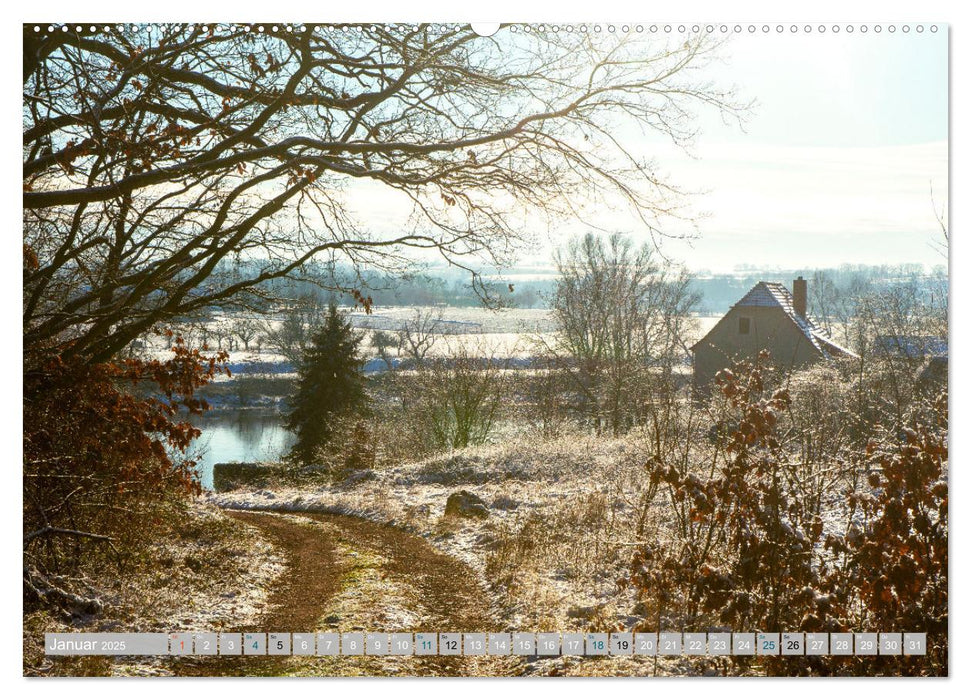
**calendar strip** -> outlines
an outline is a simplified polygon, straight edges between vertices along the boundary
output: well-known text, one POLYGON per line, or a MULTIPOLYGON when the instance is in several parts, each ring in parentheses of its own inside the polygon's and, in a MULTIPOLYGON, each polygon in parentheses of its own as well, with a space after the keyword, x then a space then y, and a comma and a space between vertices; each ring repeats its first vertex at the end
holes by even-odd
POLYGON ((684 632, 538 633, 434 632, 402 633, 359 632, 253 633, 177 632, 168 633, 45 633, 45 651, 48 656, 104 655, 113 656, 378 656, 452 656, 507 655, 535 657, 560 656, 879 656, 926 655, 927 633, 875 632, 838 633, 768 632, 684 632))

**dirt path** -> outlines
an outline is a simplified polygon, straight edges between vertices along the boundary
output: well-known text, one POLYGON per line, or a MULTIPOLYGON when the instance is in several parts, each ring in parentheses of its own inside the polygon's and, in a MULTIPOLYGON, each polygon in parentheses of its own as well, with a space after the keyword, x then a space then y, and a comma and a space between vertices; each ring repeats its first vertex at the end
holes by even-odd
MULTIPOLYGON (((272 592, 261 629, 232 631, 299 632, 329 631, 436 632, 498 631, 497 623, 473 572, 464 564, 439 552, 422 539, 394 528, 347 516, 227 511, 230 516, 261 529, 285 554, 289 566, 278 589, 272 592)), ((460 657, 289 657, 188 658, 175 660, 173 669, 177 675, 512 675, 521 672, 521 663, 515 658, 460 657)))

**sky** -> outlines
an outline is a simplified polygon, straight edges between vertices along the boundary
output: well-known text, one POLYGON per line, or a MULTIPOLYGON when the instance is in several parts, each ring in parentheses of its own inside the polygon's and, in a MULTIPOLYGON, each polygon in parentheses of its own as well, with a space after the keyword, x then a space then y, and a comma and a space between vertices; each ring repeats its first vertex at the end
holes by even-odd
MULTIPOLYGON (((792 269, 837 267, 844 264, 923 264, 929 268, 947 263, 937 247, 941 228, 934 214, 948 204, 948 28, 887 32, 846 32, 790 31, 762 33, 760 25, 754 34, 736 33, 720 50, 721 61, 697 77, 723 87, 734 86, 738 100, 753 103, 743 124, 725 124, 715 112, 699 112, 697 139, 688 152, 659 137, 631 129, 620 134, 630 151, 656 162, 656 172, 689 193, 690 213, 697 217, 697 235, 686 241, 675 238, 695 230, 672 220, 665 224, 673 239, 661 239, 663 253, 695 271, 728 272, 741 268, 792 269)), ((582 222, 559 222, 551 229, 538 220, 531 230, 536 245, 520 253, 517 267, 541 268, 552 264, 553 254, 570 237, 590 230, 582 222)), ((349 203, 371 227, 397 230, 410 207, 398 206, 376 185, 352 193, 349 203)), ((629 233, 637 240, 649 240, 642 224, 627 211, 601 208, 594 213, 601 228, 629 233)))
POLYGON ((679 251, 691 268, 729 269, 736 264, 819 267, 842 263, 943 263, 941 256, 929 243, 939 228, 933 212, 948 203, 948 99, 947 28, 942 26, 937 32, 825 34, 744 35, 729 46, 730 62, 722 68, 743 93, 758 101, 743 132, 712 121, 704 125, 697 149, 700 160, 673 158, 670 172, 706 193, 700 206, 712 214, 701 225, 701 239, 679 251))
MULTIPOLYGON (((701 218, 697 240, 666 244, 666 251, 692 268, 726 273, 743 264, 763 268, 829 267, 844 264, 921 263, 931 267, 946 262, 931 244, 939 228, 934 212, 948 203, 948 60, 947 27, 942 25, 937 32, 909 33, 817 33, 761 33, 737 35, 724 49, 725 62, 709 72, 714 81, 734 85, 740 98, 756 101, 743 129, 710 115, 701 115, 700 134, 690 156, 660 144, 650 145, 660 166, 679 185, 697 194, 691 202, 701 218)), ((617 220, 617 228, 636 232, 636 225, 617 220)), ((556 245, 555 236, 547 239, 548 246, 556 245)))

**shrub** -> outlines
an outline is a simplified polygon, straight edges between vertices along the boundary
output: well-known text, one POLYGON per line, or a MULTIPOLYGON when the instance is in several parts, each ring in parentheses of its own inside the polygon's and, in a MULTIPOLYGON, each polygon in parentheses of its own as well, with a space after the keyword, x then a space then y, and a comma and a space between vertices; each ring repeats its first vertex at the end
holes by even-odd
POLYGON ((843 482, 842 504, 804 498, 802 466, 791 462, 803 452, 802 438, 789 422, 781 431, 782 419, 792 415, 791 393, 768 386, 767 354, 754 363, 741 363, 719 374, 716 381, 728 413, 718 423, 733 426, 717 441, 704 470, 677 470, 656 457, 647 465, 650 480, 666 487, 674 526, 659 534, 656 544, 639 546, 623 584, 634 587, 656 626, 721 627, 741 631, 927 631, 931 648, 927 657, 780 657, 761 660, 773 674, 835 673, 851 669, 916 673, 946 673, 947 637, 947 572, 946 395, 930 406, 914 408, 911 426, 896 435, 878 430, 865 453, 857 455, 859 469, 869 475, 864 485, 851 478, 843 482), (841 532, 826 524, 826 516, 836 514, 846 526, 841 532))
POLYGON ((25 361, 23 414, 24 420, 24 561, 25 605, 50 604, 69 607, 82 601, 49 582, 48 576, 76 572, 107 548, 119 563, 150 538, 166 507, 200 491, 191 460, 180 457, 200 431, 176 417, 181 408, 197 415, 208 406, 194 391, 221 371, 225 353, 209 357, 188 348, 178 336, 172 346, 174 356, 168 361, 129 359, 91 365, 67 358, 59 350, 29 352, 25 361))
POLYGON ((416 403, 416 415, 426 443, 438 450, 458 449, 485 443, 499 416, 506 382, 506 361, 499 359, 482 344, 470 346, 463 344, 453 350, 448 357, 426 360, 423 368, 419 370, 419 393, 416 403))
MULTIPOLYGON (((836 600, 845 599, 841 612, 844 624, 877 630, 927 632, 929 652, 925 658, 911 657, 904 659, 906 671, 915 672, 928 669, 941 674, 947 674, 948 576, 947 392, 942 392, 935 401, 914 410, 915 419, 896 436, 885 433, 872 441, 868 450, 869 488, 849 494, 848 501, 855 518, 845 533, 827 538, 826 546, 840 566, 829 567, 824 584, 825 591, 836 600)), ((826 611, 820 610, 814 616, 819 617, 826 611)))

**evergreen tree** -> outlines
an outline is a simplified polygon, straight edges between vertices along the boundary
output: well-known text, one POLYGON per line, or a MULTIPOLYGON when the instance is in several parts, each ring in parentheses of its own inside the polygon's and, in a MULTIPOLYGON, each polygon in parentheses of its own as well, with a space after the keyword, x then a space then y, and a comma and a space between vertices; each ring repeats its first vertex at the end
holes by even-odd
POLYGON ((291 451, 291 456, 303 464, 314 461, 319 448, 326 446, 334 439, 339 419, 360 410, 365 404, 364 378, 360 369, 361 360, 358 354, 361 336, 354 332, 344 315, 338 312, 336 305, 332 302, 323 326, 314 333, 310 345, 304 352, 299 368, 298 390, 292 401, 292 410, 287 418, 286 428, 296 434, 297 440, 291 451))

